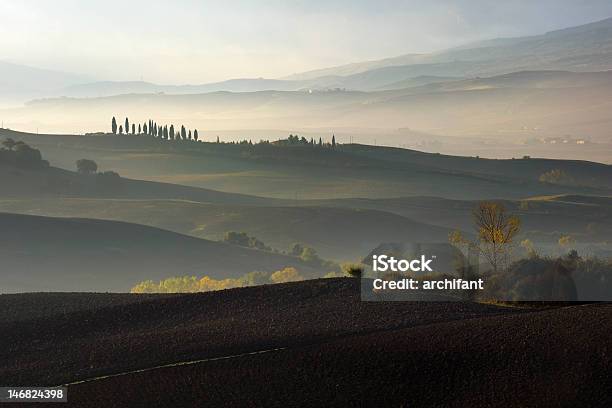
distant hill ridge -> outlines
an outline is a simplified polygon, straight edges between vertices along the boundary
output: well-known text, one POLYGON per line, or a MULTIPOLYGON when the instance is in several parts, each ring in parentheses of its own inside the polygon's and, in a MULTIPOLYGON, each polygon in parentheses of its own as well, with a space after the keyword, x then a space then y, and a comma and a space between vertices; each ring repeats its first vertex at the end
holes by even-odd
POLYGON ((0 90, 9 93, 24 93, 27 97, 46 96, 98 97, 134 93, 157 93, 190 94, 220 91, 245 92, 268 90, 291 91, 298 90, 344 88, 356 90, 394 89, 411 85, 409 80, 421 77, 463 77, 490 76, 524 70, 565 70, 582 72, 612 70, 612 17, 597 22, 561 29, 538 35, 524 37, 491 39, 428 54, 408 54, 395 57, 349 64, 293 74, 279 79, 255 78, 241 78, 196 85, 161 85, 139 81, 107 81, 91 82, 82 76, 54 72, 0 62, 0 90))

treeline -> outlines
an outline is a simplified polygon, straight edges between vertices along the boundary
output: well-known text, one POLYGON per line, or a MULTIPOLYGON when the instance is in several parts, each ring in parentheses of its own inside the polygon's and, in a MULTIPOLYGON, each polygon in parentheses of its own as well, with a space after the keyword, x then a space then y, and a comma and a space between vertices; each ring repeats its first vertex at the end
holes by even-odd
MULTIPOLYGON (((123 124, 119 124, 114 116, 111 121, 111 126, 112 134, 117 135, 146 135, 163 140, 195 141, 196 142, 200 141, 199 134, 197 129, 192 130, 187 128, 183 125, 176 129, 173 124, 169 125, 158 125, 158 123, 152 120, 140 124, 130 123, 129 118, 126 117, 123 124)), ((226 143, 221 141, 217 135, 216 144, 243 145, 251 146, 260 145, 293 146, 305 146, 334 148, 338 145, 334 134, 329 141, 325 141, 320 136, 317 141, 312 137, 309 139, 296 135, 290 134, 287 139, 283 139, 272 142, 268 140, 262 140, 254 143, 249 139, 244 139, 237 142, 234 141, 226 143)))
POLYGON ((322 138, 320 136, 317 142, 313 137, 309 140, 303 136, 301 138, 297 135, 290 134, 288 138, 284 140, 280 140, 275 143, 279 145, 300 146, 298 145, 306 146, 311 145, 309 146, 327 147, 336 148, 336 142, 335 135, 332 135, 331 142, 327 143, 323 142, 322 138))
POLYGON ((181 276, 168 278, 157 282, 149 280, 141 282, 132 287, 130 293, 189 293, 204 292, 274 283, 283 283, 301 281, 305 279, 295 267, 287 267, 274 272, 266 272, 256 271, 248 273, 238 278, 216 279, 206 276, 199 278, 195 276, 181 276))
POLYGON ((299 243, 295 243, 290 247, 289 251, 280 251, 267 245, 262 241, 243 232, 229 231, 224 234, 223 242, 230 244, 269 252, 280 253, 286 255, 292 256, 299 259, 305 264, 313 268, 317 268, 329 272, 339 272, 341 268, 338 264, 332 261, 326 260, 320 257, 314 248, 303 245, 299 243))
POLYGON ((507 212, 503 204, 496 202, 480 202, 473 212, 476 239, 472 240, 465 239, 459 231, 453 231, 449 236, 449 242, 468 254, 468 265, 458 261, 457 275, 462 278, 474 279, 480 277, 485 278, 487 283, 483 292, 478 294, 480 300, 546 301, 607 300, 612 296, 612 262, 608 260, 595 257, 582 258, 571 246, 576 242, 568 234, 559 238, 559 245, 569 250, 566 255, 554 257, 540 255, 537 249, 529 239, 521 240, 520 245, 526 252, 526 256, 521 257, 514 253, 521 223, 518 217, 507 212), (470 259, 470 253, 479 257, 485 262, 478 264, 470 259))
MULTIPOLYGON (((215 279, 209 276, 198 277, 194 276, 176 276, 161 280, 157 282, 150 280, 143 281, 130 288, 131 293, 187 293, 204 292, 260 285, 301 281, 306 279, 296 267, 286 267, 273 272, 259 271, 254 271, 237 278, 215 279)), ((321 259, 314 249, 298 243, 294 244, 288 252, 271 248, 258 239, 243 232, 226 232, 223 242, 230 244, 259 250, 285 254, 299 259, 303 264, 321 271, 321 277, 328 278, 347 276, 355 276, 356 270, 361 275, 362 269, 352 264, 340 265, 334 262, 321 259)))
POLYGON ((126 117, 123 125, 118 125, 116 118, 114 116, 111 121, 111 129, 113 134, 118 134, 147 135, 165 140, 199 141, 199 137, 198 130, 186 129, 184 125, 179 128, 175 129, 174 125, 158 125, 156 121, 150 120, 141 124, 131 123, 131 125, 128 117, 126 117))

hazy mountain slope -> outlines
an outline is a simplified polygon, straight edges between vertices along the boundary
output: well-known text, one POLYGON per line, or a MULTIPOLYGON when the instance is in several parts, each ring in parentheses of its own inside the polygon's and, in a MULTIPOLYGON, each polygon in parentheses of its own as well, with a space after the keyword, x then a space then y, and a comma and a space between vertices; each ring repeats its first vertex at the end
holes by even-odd
POLYGON ((394 76, 399 81, 426 73, 431 75, 468 76, 487 76, 521 70, 553 70, 596 71, 612 69, 612 19, 608 19, 584 25, 553 31, 540 35, 525 37, 489 40, 430 54, 408 55, 311 71, 286 77, 293 80, 311 79, 325 75, 341 75, 352 79, 347 80, 347 87, 370 87, 373 74, 366 71, 376 71, 394 76))
POLYGON ((112 81, 92 82, 87 77, 0 62, 0 90, 4 101, 22 102, 29 98, 45 96, 94 97, 136 93, 155 93, 190 94, 220 91, 247 92, 269 90, 286 91, 304 89, 344 88, 358 90, 388 89, 409 86, 409 79, 421 76, 471 77, 488 76, 523 70, 547 70, 596 71, 612 69, 612 18, 601 21, 551 32, 535 36, 489 40, 428 54, 411 54, 371 61, 361 62, 295 74, 281 79, 248 78, 232 79, 214 83, 195 85, 161 85, 138 81, 112 81))
POLYGON ((62 72, 31 67, 0 61, 0 94, 6 94, 25 92, 31 94, 40 94, 43 92, 52 91, 89 80, 85 76, 62 72))
MULTIPOLYGON (((612 73, 596 73, 530 72, 526 71, 496 77, 438 83, 404 89, 374 92, 326 92, 278 91, 231 93, 226 92, 190 95, 126 95, 103 98, 83 99, 62 98, 34 102, 23 108, 0 111, 5 123, 22 124, 25 129, 31 128, 32 121, 46 129, 79 129, 83 132, 109 128, 109 118, 121 113, 132 118, 154 118, 162 123, 184 123, 199 130, 203 138, 216 139, 216 129, 294 129, 314 132, 323 128, 327 139, 335 129, 368 129, 390 131, 405 128, 431 135, 477 137, 501 141, 510 149, 526 151, 525 141, 547 137, 565 136, 610 143, 609 127, 612 123, 609 113, 612 107, 609 96, 612 92, 612 73)), ((382 85, 388 84, 390 77, 384 74, 376 79, 382 85)), ((574 156, 590 147, 582 146, 574 156)), ((249 137, 249 132, 245 130, 244 137, 249 137)))
POLYGON ((304 275, 311 276, 317 273, 296 258, 199 239, 137 224, 87 219, 53 218, 0 213, 0 258, 1 292, 34 291, 114 291, 125 292, 138 282, 149 279, 158 280, 173 276, 194 275, 201 277, 207 275, 216 278, 237 277, 255 270, 271 272, 289 266, 296 266, 304 275))
POLYGON ((19 106, 31 99, 54 95, 56 90, 76 84, 91 81, 91 78, 81 75, 43 69, 0 61, 0 107, 8 107, 19 106))
POLYGON ((311 81, 294 81, 258 78, 244 78, 240 79, 234 79, 213 83, 197 85, 162 85, 139 81, 109 81, 97 82, 75 85, 64 88, 56 92, 57 96, 78 97, 103 97, 123 94, 140 93, 196 94, 203 93, 224 91, 237 92, 248 92, 270 90, 286 91, 293 90, 298 90, 305 87, 308 87, 311 81))
POLYGON ((419 87, 426 85, 433 84, 456 81, 462 79, 455 77, 448 77, 429 75, 425 75, 393 82, 381 86, 376 90, 382 90, 401 89, 419 87))
POLYGON ((326 76, 345 76, 367 71, 367 70, 381 68, 386 66, 403 65, 418 63, 427 58, 427 54, 408 54, 402 56, 387 58, 380 60, 374 60, 362 62, 351 63, 335 67, 323 68, 300 73, 292 74, 282 79, 291 80, 311 80, 326 76))

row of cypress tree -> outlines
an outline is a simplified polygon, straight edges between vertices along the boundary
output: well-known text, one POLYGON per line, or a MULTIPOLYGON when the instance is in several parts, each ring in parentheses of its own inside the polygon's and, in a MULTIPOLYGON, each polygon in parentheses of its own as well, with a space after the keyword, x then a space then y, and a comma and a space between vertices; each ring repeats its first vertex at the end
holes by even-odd
POLYGON ((128 116, 125 119, 124 125, 117 126, 117 120, 113 116, 111 125, 112 133, 115 134, 141 134, 148 135, 166 140, 191 140, 198 141, 199 137, 197 129, 193 130, 187 129, 182 124, 180 129, 175 129, 173 124, 168 127, 168 125, 158 125, 154 120, 149 120, 145 123, 136 125, 135 123, 130 124, 128 116))

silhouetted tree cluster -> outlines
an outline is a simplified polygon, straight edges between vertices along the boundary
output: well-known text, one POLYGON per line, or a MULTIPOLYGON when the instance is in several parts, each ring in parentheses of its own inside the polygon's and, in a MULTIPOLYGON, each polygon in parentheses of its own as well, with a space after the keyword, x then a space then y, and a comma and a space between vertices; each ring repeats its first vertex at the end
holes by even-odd
POLYGON ((332 135, 331 142, 323 142, 323 140, 320 136, 317 142, 312 136, 309 140, 303 136, 301 137, 297 135, 290 134, 286 140, 280 140, 276 142, 277 145, 300 146, 312 146, 334 148, 336 147, 336 142, 335 135, 332 135))
POLYGON ((577 301, 578 297, 576 283, 573 276, 582 260, 574 250, 566 256, 554 258, 535 256, 518 260, 510 264, 506 273, 492 275, 487 278, 488 282, 487 289, 485 293, 486 297, 500 300, 519 301, 577 301))
POLYGON ((86 174, 84 175, 94 174, 97 172, 98 168, 97 164, 95 161, 87 159, 79 159, 81 160, 77 160, 76 164, 77 170, 80 174, 86 174))
POLYGON ((320 257, 319 256, 314 248, 305 246, 299 243, 295 243, 290 249, 289 254, 290 255, 298 258, 307 264, 317 268, 321 268, 329 271, 334 270, 339 270, 340 266, 334 262, 325 260, 320 257))
POLYGON ((180 130, 176 130, 173 124, 169 125, 159 125, 156 121, 150 120, 141 124, 132 123, 131 125, 128 117, 125 118, 124 124, 117 127, 117 121, 114 116, 111 121, 111 129, 113 134, 123 134, 125 130, 126 134, 127 134, 138 135, 146 135, 163 140, 174 141, 174 140, 199 142, 199 134, 197 129, 192 130, 187 128, 183 125, 181 125, 180 130))
POLYGON ((224 238, 224 242, 235 245, 267 251, 272 251, 271 247, 265 245, 263 242, 256 238, 250 236, 244 232, 240 232, 230 231, 225 234, 224 238))
POLYGON ((89 186, 97 193, 117 192, 123 188, 123 180, 118 173, 111 171, 98 172, 98 166, 95 161, 88 159, 78 159, 76 163, 77 172, 82 175, 85 176, 89 183, 89 186))
MULTIPOLYGON (((175 127, 174 124, 167 125, 162 125, 151 119, 142 124, 131 123, 128 117, 125 118, 123 125, 119 125, 114 116, 111 121, 111 129, 113 134, 124 134, 143 135, 147 135, 161 140, 170 141, 200 142, 199 134, 197 129, 189 129, 182 125, 175 127)), ((250 139, 244 139, 240 141, 234 141, 225 143, 220 141, 219 136, 216 137, 216 144, 223 144, 247 146, 265 145, 288 146, 305 146, 336 149, 337 145, 335 135, 326 143, 321 136, 317 140, 312 137, 308 140, 307 137, 290 134, 287 139, 283 139, 272 142, 268 140, 261 140, 255 143, 250 139)))
POLYGON ((39 150, 32 147, 22 141, 16 141, 11 138, 8 138, 1 142, 0 155, 0 164, 7 164, 22 168, 37 169, 49 167, 48 161, 44 160, 39 150))

